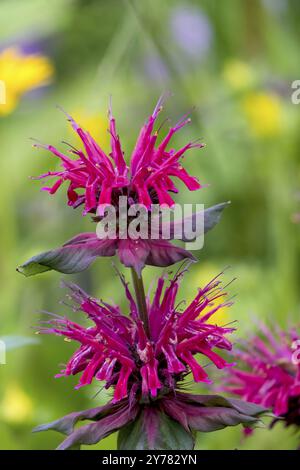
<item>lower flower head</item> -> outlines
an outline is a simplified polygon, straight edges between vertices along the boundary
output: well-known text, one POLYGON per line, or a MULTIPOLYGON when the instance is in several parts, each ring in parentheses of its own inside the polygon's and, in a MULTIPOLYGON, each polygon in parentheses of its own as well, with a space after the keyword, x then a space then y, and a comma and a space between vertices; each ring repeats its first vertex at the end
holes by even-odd
POLYGON ((57 316, 46 322, 46 326, 40 329, 40 333, 53 333, 78 342, 81 345, 58 376, 67 376, 82 373, 78 387, 89 384, 95 379, 106 382, 105 388, 113 387, 115 402, 127 397, 130 389, 143 400, 155 399, 159 394, 167 393, 176 388, 177 384, 191 371, 195 382, 210 382, 205 368, 195 359, 195 355, 210 360, 217 368, 221 369, 229 365, 214 349, 231 350, 231 344, 225 336, 234 329, 213 324, 208 321, 221 307, 229 306, 230 302, 221 301, 226 294, 220 286, 221 282, 216 278, 199 290, 193 301, 183 309, 176 305, 176 296, 183 271, 179 272, 167 285, 163 277, 159 278, 152 301, 147 297, 147 304, 150 333, 147 337, 143 322, 139 319, 137 306, 124 279, 121 276, 130 308, 129 316, 123 314, 118 306, 91 298, 77 286, 69 285, 71 296, 81 311, 85 313, 95 325, 88 327, 84 327, 64 317, 57 316))

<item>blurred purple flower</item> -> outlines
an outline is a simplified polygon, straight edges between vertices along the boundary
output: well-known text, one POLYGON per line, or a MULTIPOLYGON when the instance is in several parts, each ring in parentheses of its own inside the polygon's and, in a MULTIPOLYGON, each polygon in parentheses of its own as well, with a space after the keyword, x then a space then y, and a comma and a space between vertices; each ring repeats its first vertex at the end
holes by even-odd
POLYGON ((180 5, 173 9, 170 19, 171 34, 174 40, 183 51, 193 59, 201 59, 208 51, 212 42, 213 33, 211 24, 208 18, 199 8, 188 5, 180 5))
POLYGON ((263 4, 266 9, 271 13, 276 15, 279 16, 286 12, 288 7, 288 3, 287 0, 263 0, 263 4))
POLYGON ((169 75, 167 67, 164 62, 158 54, 152 53, 154 54, 146 54, 143 61, 143 66, 145 75, 152 81, 159 83, 164 83, 169 79, 169 75))

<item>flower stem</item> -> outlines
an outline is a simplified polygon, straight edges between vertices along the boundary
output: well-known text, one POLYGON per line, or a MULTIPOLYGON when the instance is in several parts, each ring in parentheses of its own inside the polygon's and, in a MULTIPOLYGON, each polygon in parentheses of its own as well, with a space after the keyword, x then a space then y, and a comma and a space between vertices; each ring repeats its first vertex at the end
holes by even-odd
POLYGON ((139 315, 140 318, 143 323, 145 331, 148 337, 150 338, 150 332, 148 314, 147 308, 146 301, 144 286, 142 276, 140 274, 140 278, 134 268, 131 268, 132 278, 135 292, 138 309, 139 315))

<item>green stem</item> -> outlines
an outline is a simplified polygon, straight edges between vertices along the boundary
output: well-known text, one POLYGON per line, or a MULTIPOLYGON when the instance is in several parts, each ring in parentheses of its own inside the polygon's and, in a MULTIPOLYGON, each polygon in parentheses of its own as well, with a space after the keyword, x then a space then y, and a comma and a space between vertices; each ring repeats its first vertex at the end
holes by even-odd
POLYGON ((143 323, 145 331, 148 337, 150 338, 150 331, 148 317, 148 313, 147 309, 145 293, 142 275, 139 277, 137 273, 134 268, 131 268, 132 278, 135 292, 138 309, 139 315, 140 318, 143 323))

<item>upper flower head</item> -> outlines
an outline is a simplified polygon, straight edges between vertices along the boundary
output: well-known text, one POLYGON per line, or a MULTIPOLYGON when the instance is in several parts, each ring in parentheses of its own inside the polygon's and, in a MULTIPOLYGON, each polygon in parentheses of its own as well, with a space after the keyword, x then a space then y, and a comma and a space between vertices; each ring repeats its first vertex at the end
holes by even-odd
POLYGON ((240 358, 241 369, 233 368, 228 374, 228 385, 225 389, 231 392, 242 397, 247 400, 264 406, 272 409, 275 415, 283 417, 287 425, 294 424, 300 425, 300 368, 299 351, 292 349, 296 345, 299 349, 300 341, 299 334, 294 330, 287 332, 278 330, 274 333, 269 330, 264 324, 260 324, 262 336, 255 336, 244 344, 243 350, 239 351, 235 350, 235 355, 240 358))
POLYGON ((226 295, 220 286, 220 281, 215 279, 201 289, 191 303, 181 311, 176 303, 176 295, 178 290, 180 273, 171 280, 168 286, 164 288, 164 277, 159 278, 154 296, 151 302, 148 297, 149 337, 145 333, 144 325, 139 318, 136 304, 124 280, 122 278, 130 308, 129 316, 124 315, 117 306, 98 301, 90 297, 75 285, 70 285, 72 298, 83 312, 94 322, 94 326, 83 327, 66 318, 57 316, 49 322, 51 326, 40 329, 42 333, 54 333, 79 342, 80 346, 59 376, 73 375, 82 372, 78 387, 91 383, 93 378, 106 381, 106 388, 113 386, 115 402, 125 398, 131 389, 135 391, 134 395, 146 399, 157 396, 159 391, 163 394, 176 388, 176 384, 191 370, 195 382, 209 382, 207 373, 193 356, 200 354, 220 368, 228 366, 225 360, 212 350, 216 348, 230 350, 232 344, 225 338, 226 334, 232 332, 232 328, 223 327, 209 323, 209 319, 219 308, 230 305, 230 301, 221 303, 219 299, 226 295))
POLYGON ((61 152, 51 145, 34 144, 37 147, 41 147, 49 150, 61 160, 62 170, 43 174, 38 178, 56 177, 57 179, 53 186, 42 188, 53 195, 65 180, 69 182, 67 194, 69 206, 76 207, 84 203, 84 213, 95 213, 99 205, 110 204, 117 200, 119 195, 126 195, 131 202, 143 204, 149 209, 152 203, 166 204, 170 207, 175 203, 168 192, 179 192, 170 177, 175 177, 183 181, 189 190, 196 190, 201 187, 196 178, 189 175, 179 162, 186 151, 192 148, 202 148, 203 144, 195 142, 190 142, 178 150, 167 148, 173 135, 191 120, 185 116, 173 127, 169 131, 163 140, 157 145, 158 132, 154 131, 154 126, 162 107, 162 99, 160 99, 151 115, 143 126, 130 159, 130 167, 127 166, 119 137, 116 130, 116 124, 110 106, 109 115, 109 131, 111 138, 111 152, 108 156, 86 130, 84 130, 68 115, 68 119, 83 143, 84 151, 71 148, 70 153, 76 158, 71 158, 61 152))

